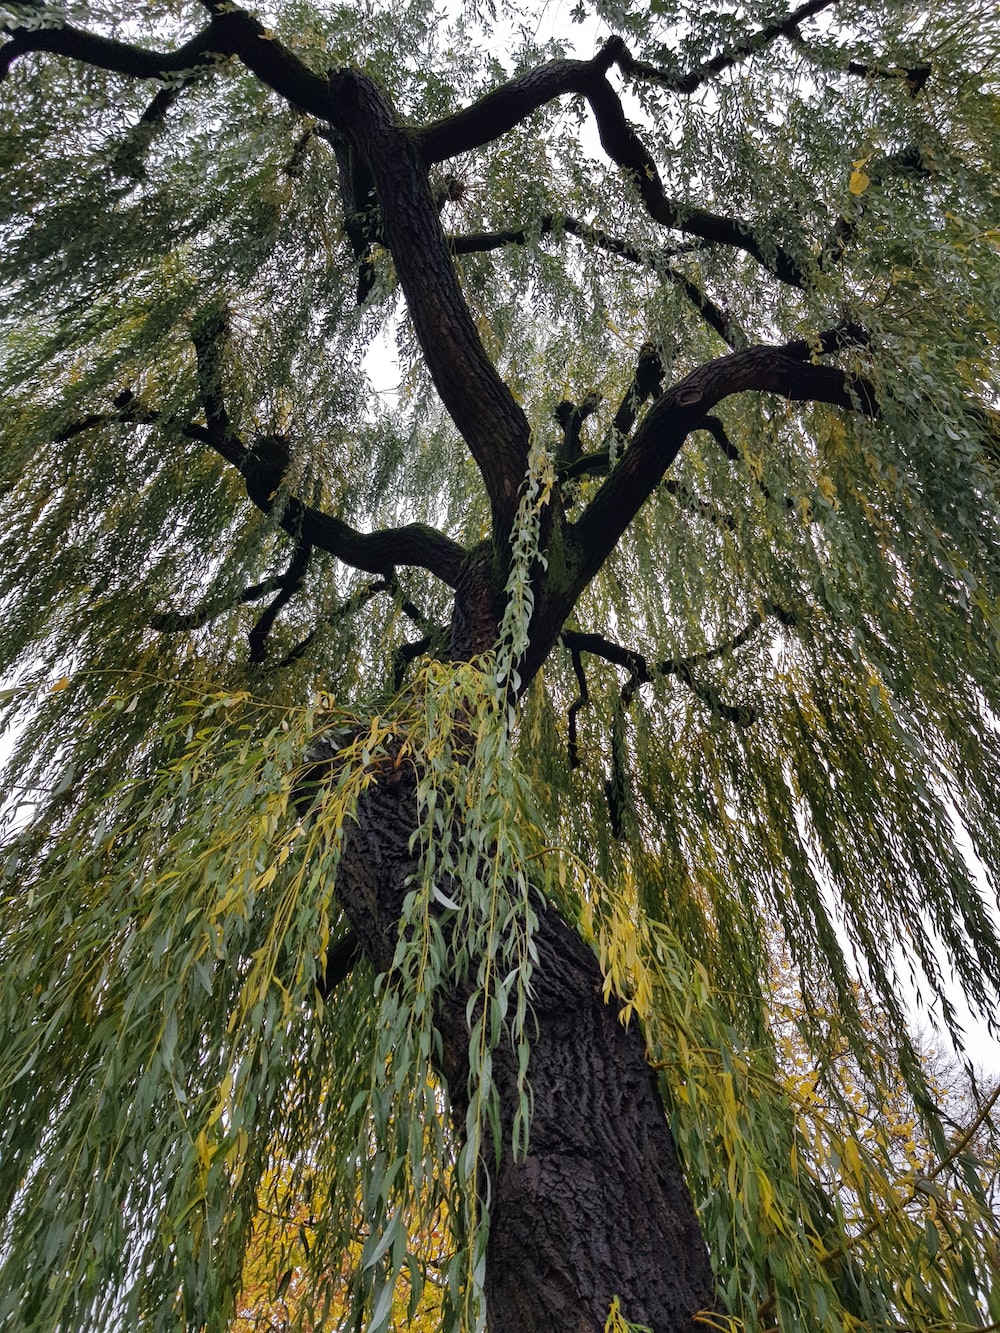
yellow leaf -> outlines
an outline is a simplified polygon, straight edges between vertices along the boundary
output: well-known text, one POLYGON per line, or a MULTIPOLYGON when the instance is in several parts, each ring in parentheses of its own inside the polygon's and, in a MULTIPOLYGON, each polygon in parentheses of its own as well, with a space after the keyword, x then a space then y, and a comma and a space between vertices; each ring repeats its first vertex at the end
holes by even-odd
POLYGON ((836 504, 836 492, 835 487, 830 477, 824 474, 818 479, 818 488, 828 503, 835 506, 836 504))
POLYGON ((859 197, 867 189, 871 182, 869 177, 864 171, 856 170, 852 172, 849 182, 849 189, 852 194, 859 197))
POLYGON ((204 1170, 210 1167, 213 1155, 213 1147, 209 1144, 206 1132, 202 1129, 197 1136, 195 1142, 195 1147, 199 1163, 204 1170))
POLYGON ((68 676, 63 676, 58 680, 48 689, 51 694, 65 689, 70 683, 68 676))
POLYGON ((853 1178, 853 1183, 860 1184, 864 1179, 865 1173, 863 1164, 857 1144, 853 1137, 846 1136, 843 1145, 843 1161, 853 1178))
POLYGON ((219 1096, 216 1105, 211 1114, 207 1123, 208 1128, 219 1119, 226 1107, 233 1085, 233 1074, 230 1070, 225 1076, 219 1091, 219 1096))

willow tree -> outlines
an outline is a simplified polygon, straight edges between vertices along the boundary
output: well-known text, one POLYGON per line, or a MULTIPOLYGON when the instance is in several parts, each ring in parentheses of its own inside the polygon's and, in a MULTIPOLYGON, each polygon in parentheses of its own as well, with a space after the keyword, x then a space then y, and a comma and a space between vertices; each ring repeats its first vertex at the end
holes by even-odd
POLYGON ((0 68, 3 84, 2 704, 14 727, 3 887, 0 1323, 21 1329, 222 1328, 234 1315, 255 1217, 283 1215, 252 1272, 305 1327, 387 1328, 403 1294, 446 1326, 510 1331, 738 1326, 785 1330, 967 1329, 1000 1319, 989 1217, 974 1155, 990 1108, 949 1138, 904 1035, 905 971, 954 1029, 953 980, 987 1013, 1000 983, 1000 941, 982 882, 1000 873, 1000 435, 997 424, 999 19, 993 2, 904 5, 812 0, 785 14, 761 0, 708 12, 683 0, 582 0, 555 35, 513 5, 274 3, 252 12, 228 0, 58 4, 4 0, 0 68), (919 1125, 888 1114, 904 1090, 919 1125))

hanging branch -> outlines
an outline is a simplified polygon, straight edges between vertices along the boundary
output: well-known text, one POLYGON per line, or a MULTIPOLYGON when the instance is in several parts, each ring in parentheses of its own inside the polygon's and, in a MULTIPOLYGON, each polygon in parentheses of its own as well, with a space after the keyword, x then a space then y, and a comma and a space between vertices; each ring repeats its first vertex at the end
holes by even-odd
POLYGON ((323 627, 330 625, 362 608, 380 592, 393 590, 394 584, 393 579, 379 579, 368 584, 351 595, 343 604, 328 615, 302 640, 285 655, 277 665, 276 670, 284 669, 303 657, 323 627))
POLYGON ((264 662, 267 638, 280 611, 302 588, 312 553, 312 547, 305 542, 296 547, 286 573, 281 578, 281 585, 277 595, 262 613, 248 634, 249 655, 248 660, 251 665, 258 665, 264 662))
POLYGON ((736 530, 736 522, 732 515, 719 511, 709 501, 702 499, 692 492, 682 483, 673 478, 667 478, 662 484, 664 490, 675 497, 683 508, 695 516, 705 520, 720 528, 724 528, 731 532, 736 530))
POLYGON ((570 765, 575 767, 574 756, 579 756, 576 744, 576 714, 590 701, 581 656, 584 652, 597 656, 627 671, 628 678, 621 692, 622 703, 628 707, 640 685, 653 683, 658 677, 675 676, 715 715, 741 726, 749 725, 757 718, 756 710, 750 705, 730 705, 723 703, 714 688, 694 678, 692 669, 735 651, 756 635, 770 615, 786 627, 795 627, 795 615, 770 602, 763 613, 755 612, 743 630, 706 650, 680 658, 668 658, 650 666, 643 654, 615 643, 601 634, 564 630, 559 638, 571 654, 574 672, 580 685, 580 694, 570 707, 571 723, 570 765))
POLYGON ((798 28, 801 23, 835 4, 837 0, 806 0, 806 3, 743 39, 690 72, 681 75, 634 58, 626 51, 618 62, 623 74, 656 82, 671 92, 689 96, 716 75, 734 66, 782 37, 795 40, 799 35, 798 28))
MULTIPOLYGON (((696 429, 705 431, 710 434, 726 457, 730 462, 742 462, 744 458, 743 452, 730 439, 721 420, 713 415, 709 415, 700 422, 696 429)), ((765 498, 769 500, 773 498, 771 491, 760 477, 753 476, 754 483, 765 498)), ((789 497, 785 497, 784 502, 787 509, 795 509, 795 502, 789 497)))
POLYGON ((666 262, 667 255, 704 247, 691 245, 673 250, 646 251, 639 249, 599 228, 586 225, 570 215, 545 214, 533 225, 486 233, 473 233, 448 237, 449 248, 457 255, 488 252, 509 245, 525 245, 537 237, 564 232, 620 258, 649 270, 678 287, 715 332, 733 349, 747 344, 748 338, 731 319, 693 280, 666 262))
POLYGON ((577 768, 580 763, 577 726, 577 714, 589 704, 588 684, 582 660, 582 650, 572 642, 572 632, 563 632, 562 641, 570 650, 573 670, 579 686, 579 693, 568 709, 568 762, 571 769, 577 768))

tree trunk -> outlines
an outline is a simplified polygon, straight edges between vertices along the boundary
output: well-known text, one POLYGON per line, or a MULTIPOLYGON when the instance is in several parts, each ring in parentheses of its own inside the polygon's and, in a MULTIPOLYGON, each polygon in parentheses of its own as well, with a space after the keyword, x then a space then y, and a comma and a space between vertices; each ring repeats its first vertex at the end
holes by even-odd
MULTIPOLYGON (((625 1317, 662 1333, 689 1328, 692 1314, 711 1303, 712 1280, 703 1239, 681 1172, 655 1080, 647 1065, 637 1022, 627 1030, 620 1023, 618 1003, 604 1003, 601 973, 593 953, 551 907, 542 912, 536 939, 540 959, 532 981, 537 1032, 533 1036, 529 1073, 533 1102, 527 1157, 515 1162, 506 1142, 492 1202, 486 1288, 490 1326, 494 1333, 540 1329, 584 1333, 603 1330, 613 1296, 619 1296, 625 1317)), ((512 1069, 506 1068, 502 1121, 507 1138, 517 1100, 512 1069)))
MULTIPOLYGON (((693 1313, 711 1304, 712 1278, 698 1222, 685 1185, 654 1078, 647 1065, 638 1024, 623 1028, 617 1004, 603 1002, 602 975, 593 953, 550 905, 539 904, 538 963, 533 973, 530 1078, 533 1107, 527 1156, 514 1161, 510 1136, 517 1103, 516 1054, 507 1046, 493 1053, 493 1074, 500 1095, 502 1138, 499 1169, 491 1152, 482 1167, 492 1178, 486 1288, 490 1333, 601 1333, 615 1295, 626 1318, 661 1333, 689 1332, 693 1313)), ((365 951, 379 972, 391 967, 406 879, 417 870, 408 845, 417 820, 416 775, 402 768, 366 792, 345 843, 337 890, 365 951)), ((443 1043, 442 1070, 461 1131, 468 1087, 467 989, 458 988, 440 999, 437 1020, 443 1043)))

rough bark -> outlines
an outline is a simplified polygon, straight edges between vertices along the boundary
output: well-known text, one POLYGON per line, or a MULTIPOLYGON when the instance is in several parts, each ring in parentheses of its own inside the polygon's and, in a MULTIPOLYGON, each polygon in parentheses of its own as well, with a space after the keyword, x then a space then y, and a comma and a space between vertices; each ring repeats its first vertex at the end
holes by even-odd
MULTIPOLYGON (((597 958, 551 906, 540 902, 536 941, 539 958, 532 977, 532 1039, 529 1075, 533 1104, 527 1156, 516 1161, 511 1150, 511 1131, 518 1102, 516 1052, 502 1045, 493 1055, 493 1071, 500 1097, 502 1139, 499 1168, 492 1154, 482 1164, 492 1183, 486 1287, 490 1333, 601 1333, 615 1295, 627 1317, 660 1333, 690 1330, 693 1313, 711 1305, 712 1279, 698 1221, 683 1179, 662 1104, 637 1025, 622 1027, 616 1002, 605 1003, 597 958)), ((365 953, 379 971, 391 968, 402 899, 415 866, 408 844, 416 822, 416 775, 400 767, 368 790, 346 841, 337 890, 365 953)), ((459 983, 439 1000, 437 1020, 442 1039, 441 1072, 449 1088, 457 1126, 462 1129, 468 1082, 468 988, 459 983)))
MULTIPOLYGON (((537 963, 532 971, 529 1078, 532 1106, 527 1156, 515 1160, 511 1136, 519 1101, 517 1052, 504 1043, 493 1053, 493 1075, 499 1096, 502 1137, 498 1164, 490 1143, 481 1166, 490 1183, 490 1222, 485 1282, 490 1333, 602 1333, 613 1298, 618 1297, 626 1317, 659 1333, 691 1333, 693 1314, 712 1305, 713 1280, 699 1223, 681 1171, 656 1080, 647 1063, 638 1023, 623 1027, 617 1002, 604 1000, 602 973, 595 955, 553 906, 538 900, 537 963)), ((417 773, 406 765, 388 766, 365 794, 346 836, 336 888, 359 946, 379 973, 391 970, 404 897, 418 871, 410 841, 417 824, 417 773)), ((485 542, 466 562, 457 587, 451 646, 456 656, 469 657, 493 644, 501 605, 491 546, 485 542)), ((441 1039, 440 1072, 449 1092, 457 1133, 463 1133, 469 1086, 469 985, 460 978, 438 1000, 436 1020, 441 1039)), ((312 757, 336 764, 336 750, 324 754, 321 741, 312 757)), ((447 885, 448 896, 461 895, 461 886, 447 885)))

